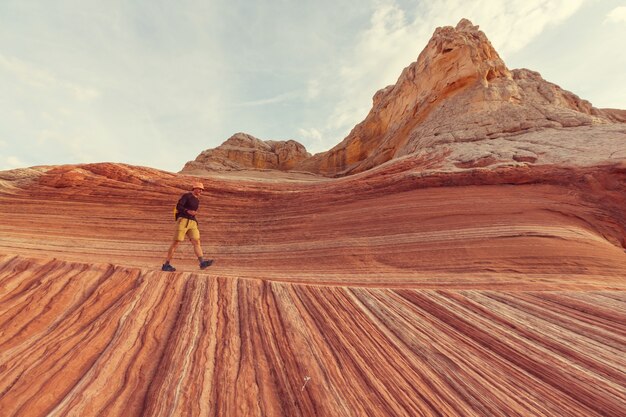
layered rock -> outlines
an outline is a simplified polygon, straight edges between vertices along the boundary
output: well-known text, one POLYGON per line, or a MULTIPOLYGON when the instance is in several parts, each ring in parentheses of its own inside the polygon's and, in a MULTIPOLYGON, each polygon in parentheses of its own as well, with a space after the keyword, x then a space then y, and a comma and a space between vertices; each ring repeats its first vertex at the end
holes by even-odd
POLYGON ((600 109, 593 109, 597 114, 614 122, 622 123, 626 123, 626 110, 606 108, 600 109))
POLYGON ((294 140, 282 141, 263 141, 248 134, 238 132, 217 148, 204 151, 193 161, 188 162, 180 172, 189 173, 208 171, 240 170, 253 169, 274 169, 283 171, 292 169, 301 161, 311 156, 303 145, 294 140))
MULTIPOLYGON (((377 92, 373 100, 373 106, 365 120, 355 127, 341 143, 329 151, 304 161, 296 168, 329 175, 344 175, 366 170, 398 157, 418 153, 449 154, 450 158, 440 168, 457 167, 466 163, 535 162, 541 154, 544 159, 540 162, 549 163, 553 154, 545 151, 552 146, 548 134, 545 144, 506 156, 495 154, 489 149, 494 147, 490 140, 522 135, 527 132, 600 125, 623 120, 623 115, 616 111, 595 109, 589 102, 542 79, 538 73, 524 69, 510 71, 506 66, 482 31, 464 18, 456 27, 438 28, 417 61, 404 70, 396 83, 377 92), (474 156, 455 151, 455 146, 473 142, 472 154, 481 154, 477 161, 474 156)), ((572 136, 582 140, 581 134, 573 129, 572 136)))
POLYGON ((190 243, 181 244, 173 262, 178 269, 174 274, 159 271, 173 232, 172 205, 196 178, 126 165, 100 164, 53 167, 0 173, 0 219, 0 270, 0 409, 3 417, 86 416, 130 417, 153 416, 266 416, 340 417, 532 415, 587 416, 625 415, 626 257, 623 250, 626 221, 626 167, 618 165, 581 169, 530 165, 431 173, 411 169, 410 161, 402 159, 350 177, 302 183, 280 181, 279 170, 271 183, 225 179, 231 172, 200 178, 206 184, 198 215, 205 253, 216 261, 210 269, 200 271, 190 243))

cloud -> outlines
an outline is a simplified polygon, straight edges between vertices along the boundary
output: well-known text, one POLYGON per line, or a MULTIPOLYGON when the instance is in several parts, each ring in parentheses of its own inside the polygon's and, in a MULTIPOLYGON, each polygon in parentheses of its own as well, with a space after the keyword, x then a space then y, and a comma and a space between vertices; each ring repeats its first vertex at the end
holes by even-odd
POLYGON ((304 137, 320 140, 322 138, 322 134, 318 129, 314 128, 304 129, 306 128, 300 128, 299 130, 298 128, 298 133, 304 137))
POLYGON ((275 104, 292 100, 297 98, 302 95, 298 91, 293 91, 266 98, 238 103, 232 105, 231 107, 253 107, 266 105, 271 104, 275 104))
POLYGON ((312 79, 308 81, 306 99, 311 100, 315 99, 319 97, 321 88, 320 85, 320 81, 317 79, 312 79))
POLYGON ((50 87, 56 85, 57 81, 54 76, 47 71, 35 68, 27 63, 17 58, 0 54, 0 68, 11 74, 21 81, 33 87, 50 87))
POLYGON ((0 68, 22 82, 34 88, 48 90, 55 89, 59 89, 76 100, 82 102, 94 100, 100 96, 100 92, 94 88, 82 86, 72 82, 61 80, 50 72, 36 67, 36 66, 18 58, 0 54, 0 68))
POLYGON ((606 17, 605 22, 606 23, 626 23, 626 6, 622 6, 614 9, 609 12, 606 17))
POLYGON ((4 18, 0 33, 0 137, 17 139, 6 146, 29 165, 86 162, 105 159, 149 165, 175 171, 204 149, 216 146, 235 131, 246 131, 259 137, 301 137, 308 149, 325 150, 341 141, 356 124, 363 120, 371 106, 375 91, 395 82, 403 69, 416 59, 437 26, 454 25, 464 16, 481 26, 503 58, 525 47, 549 27, 562 23, 585 3, 600 3, 596 0, 528 0, 522 1, 466 0, 363 0, 356 8, 354 0, 319 0, 314 4, 263 1, 254 8, 248 0, 215 1, 183 0, 176 8, 156 7, 148 0, 106 3, 62 0, 55 2, 0 2, 0 13, 4 18), (35 154, 25 150, 43 144, 35 154))
POLYGON ((8 170, 23 167, 26 165, 17 157, 15 156, 7 156, 9 157, 4 157, 0 158, 0 171, 4 170, 8 170))
MULTIPOLYGON (((461 17, 467 17, 482 28, 499 53, 505 56, 514 53, 529 44, 543 32, 547 27, 560 24, 569 18, 585 4, 593 0, 544 0, 512 1, 495 3, 489 0, 482 0, 471 3, 477 7, 471 7, 463 2, 449 5, 455 8, 454 16, 457 22, 461 17)), ((438 11, 437 20, 442 20, 441 11, 438 11)), ((454 21, 446 24, 454 24, 454 21)))
POLYGON ((91 101, 99 97, 101 93, 97 90, 93 88, 87 87, 83 87, 76 85, 71 84, 67 84, 66 87, 70 89, 75 99, 81 102, 86 102, 91 101))
POLYGON ((393 1, 379 1, 372 14, 369 28, 363 32, 355 49, 352 59, 341 66, 338 71, 339 75, 340 87, 345 93, 336 106, 331 116, 329 127, 336 129, 344 129, 355 125, 358 118, 363 118, 371 104, 370 98, 377 89, 382 88, 393 81, 398 75, 403 66, 411 62, 415 58, 409 58, 406 52, 406 45, 410 45, 411 25, 406 19, 404 11, 393 1), (355 100, 355 98, 365 98, 365 94, 358 94, 367 91, 368 100, 355 100))
POLYGON ((324 133, 320 130, 315 128, 299 128, 297 131, 298 135, 308 143, 308 151, 314 153, 319 152, 325 150, 323 141, 324 137, 324 133))
POLYGON ((185 154, 202 150, 212 129, 219 128, 221 111, 226 101, 221 94, 232 88, 232 71, 226 71, 216 44, 214 4, 193 0, 184 0, 176 7, 156 7, 149 1, 126 2, 104 5, 97 2, 79 2, 60 0, 53 5, 43 2, 0 2, 0 92, 0 136, 17 138, 12 150, 30 165, 87 162, 106 160, 143 164, 177 171, 192 155, 185 154), (37 153, 16 152, 28 146, 37 148, 37 153), (13 117, 14 110, 23 116, 13 117))

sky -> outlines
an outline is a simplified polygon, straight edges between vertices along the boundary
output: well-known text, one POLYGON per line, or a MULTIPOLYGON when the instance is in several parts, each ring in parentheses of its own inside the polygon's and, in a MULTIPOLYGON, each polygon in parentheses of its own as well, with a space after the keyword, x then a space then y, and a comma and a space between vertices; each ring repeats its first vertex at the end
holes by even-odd
POLYGON ((626 109, 626 0, 433 0, 177 0, 0 0, 0 170, 34 166, 100 162, 119 162, 176 172, 204 150, 217 147, 236 132, 245 132, 263 140, 298 140, 312 153, 326 151, 338 143, 369 113, 375 91, 395 83, 403 68, 414 62, 438 26, 455 26, 463 16, 481 27, 509 68, 527 68, 540 72, 544 78, 590 101, 594 106, 626 109))

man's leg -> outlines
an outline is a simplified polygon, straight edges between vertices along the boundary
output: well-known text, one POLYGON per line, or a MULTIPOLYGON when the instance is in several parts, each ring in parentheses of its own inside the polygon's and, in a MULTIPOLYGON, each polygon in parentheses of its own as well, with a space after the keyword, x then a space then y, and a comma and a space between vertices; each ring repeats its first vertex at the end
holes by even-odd
POLYGON ((194 248, 194 252, 198 258, 200 268, 204 269, 211 265, 213 261, 211 260, 203 260, 203 253, 200 241, 200 234, 199 230, 197 226, 197 222, 193 221, 190 225, 190 227, 188 231, 188 235, 191 242, 194 248))
POLYGON ((190 240, 193 246, 194 250, 194 251, 200 262, 203 260, 203 253, 200 241, 199 239, 195 239, 191 238, 190 240))
POLYGON ((173 272, 177 270, 170 264, 170 262, 173 257, 175 251, 180 241, 176 240, 174 240, 170 246, 168 250, 167 256, 165 262, 162 266, 162 271, 163 271, 173 272))
POLYGON ((175 268, 170 265, 170 261, 171 261, 174 255, 176 249, 179 244, 184 238, 186 230, 182 222, 180 217, 177 221, 174 235, 173 240, 169 248, 167 253, 165 262, 162 267, 162 270, 167 271, 171 271, 169 272, 175 271, 175 268))
POLYGON ((169 264, 169 263, 173 257, 176 249, 180 241, 176 240, 174 240, 170 246, 168 250, 168 251, 165 264, 169 264))
POLYGON ((193 245, 195 254, 198 258, 200 268, 203 269, 207 268, 209 266, 213 263, 213 260, 204 260, 203 256, 203 252, 201 246, 200 240, 198 239, 192 239, 194 238, 190 239, 193 245))

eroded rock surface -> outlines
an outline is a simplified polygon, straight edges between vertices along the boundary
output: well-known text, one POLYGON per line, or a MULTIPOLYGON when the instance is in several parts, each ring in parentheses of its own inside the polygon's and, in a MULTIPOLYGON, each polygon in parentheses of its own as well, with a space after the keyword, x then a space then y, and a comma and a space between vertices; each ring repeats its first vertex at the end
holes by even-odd
POLYGON ((301 161, 311 156, 303 145, 294 140, 284 141, 264 141, 244 133, 237 133, 217 148, 204 151, 193 161, 188 162, 181 172, 194 174, 211 171, 258 169, 272 169, 284 171, 292 169, 301 161))
POLYGON ((543 79, 539 73, 526 69, 509 70, 483 32, 464 18, 457 26, 438 28, 418 59, 404 70, 396 83, 377 92, 373 99, 373 107, 364 121, 357 125, 343 141, 329 151, 311 156, 302 145, 295 141, 280 142, 262 141, 244 133, 235 135, 218 148, 205 151, 194 161, 187 163, 182 172, 193 174, 224 170, 263 169, 294 170, 333 177, 348 175, 374 168, 392 160, 412 155, 441 159, 438 169, 451 171, 472 167, 531 164, 551 164, 571 160, 574 165, 593 165, 619 161, 626 152, 626 110, 596 108, 589 102, 543 79))
MULTIPOLYGON (((536 72, 524 69, 510 71, 481 30, 464 19, 455 27, 438 28, 416 62, 405 68, 395 85, 389 86, 376 93, 370 113, 342 142, 329 151, 305 160, 295 168, 328 175, 344 175, 370 169, 392 159, 419 152, 437 154, 450 151, 457 156, 457 161, 451 160, 442 165, 453 166, 459 160, 478 165, 518 162, 548 162, 560 152, 546 152, 547 143, 515 152, 497 153, 492 150, 498 146, 491 140, 504 138, 528 144, 524 134, 547 129, 568 131, 577 140, 583 139, 575 128, 585 126, 593 128, 625 120, 619 111, 595 109, 589 102, 546 81, 536 72), (483 156, 464 155, 463 150, 467 142, 473 142, 472 148, 479 149, 483 156), (543 155, 545 160, 539 161, 538 155, 543 155)), ((621 134, 626 129, 621 124, 621 134)))
POLYGON ((404 158, 361 174, 335 180, 281 180, 281 172, 260 181, 220 175, 199 178, 119 164, 97 164, 40 168, 1 173, 0 217, 0 253, 0 407, 3 416, 256 416, 509 415, 601 416, 625 413, 626 267, 625 242, 626 166, 618 164, 588 168, 520 166, 466 169, 458 172, 425 171, 428 160, 404 158), (163 273, 159 269, 172 234, 171 208, 180 194, 198 179, 205 184, 199 216, 205 252, 216 261, 209 270, 199 271, 190 244, 182 244, 174 261, 178 273, 163 273))

